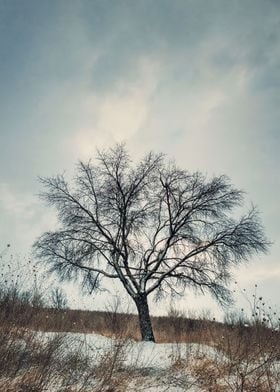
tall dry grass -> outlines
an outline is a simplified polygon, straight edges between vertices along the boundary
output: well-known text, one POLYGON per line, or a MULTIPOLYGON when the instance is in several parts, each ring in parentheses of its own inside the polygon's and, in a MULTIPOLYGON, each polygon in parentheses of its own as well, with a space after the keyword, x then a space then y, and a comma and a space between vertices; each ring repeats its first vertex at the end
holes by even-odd
MULTIPOLYGON (((91 311, 75 310, 66 308, 67 301, 59 291, 53 293, 54 299, 52 308, 36 288, 28 291, 23 291, 18 283, 6 276, 0 281, 0 392, 39 392, 47 391, 76 392, 127 391, 133 382, 137 390, 145 390, 149 378, 143 370, 124 367, 127 339, 141 340, 137 315, 119 312, 118 303, 113 304, 105 311, 91 311), (89 355, 90 347, 85 350, 78 347, 70 351, 65 350, 66 337, 62 332, 96 333, 117 338, 118 344, 112 345, 111 349, 101 355, 93 352, 89 355), (47 339, 41 339, 37 331, 60 332, 47 339), (94 355, 98 356, 95 361, 90 360, 94 355)), ((225 391, 240 392, 275 392, 280 390, 280 344, 279 319, 277 313, 267 306, 263 298, 255 293, 249 304, 249 314, 242 310, 236 314, 228 314, 223 323, 203 317, 192 319, 173 309, 165 316, 152 318, 156 341, 160 343, 170 342, 175 343, 173 366, 167 371, 166 388, 172 383, 187 391, 191 384, 185 380, 191 375, 193 384, 205 391, 220 392, 225 391), (199 349, 195 352, 190 351, 187 357, 181 351, 189 348, 189 343, 196 343, 198 348, 207 345, 215 348, 216 356, 207 355, 199 349)))

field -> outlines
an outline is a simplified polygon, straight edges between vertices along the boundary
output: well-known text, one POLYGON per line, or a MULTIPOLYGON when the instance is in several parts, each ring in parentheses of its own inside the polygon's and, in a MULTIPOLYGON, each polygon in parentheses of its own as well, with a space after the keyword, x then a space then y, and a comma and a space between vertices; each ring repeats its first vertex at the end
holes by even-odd
POLYGON ((278 321, 275 314, 271 314, 271 319, 264 322, 259 316, 246 321, 242 314, 229 318, 223 323, 203 318, 191 319, 173 310, 167 317, 153 317, 152 321, 157 343, 140 342, 137 315, 118 313, 116 308, 103 312, 98 312, 64 309, 47 307, 40 297, 21 292, 15 288, 1 289, 0 308, 0 391, 15 392, 48 391, 52 392, 151 391, 157 392, 162 391, 258 391, 280 391, 280 334, 276 325, 278 321))

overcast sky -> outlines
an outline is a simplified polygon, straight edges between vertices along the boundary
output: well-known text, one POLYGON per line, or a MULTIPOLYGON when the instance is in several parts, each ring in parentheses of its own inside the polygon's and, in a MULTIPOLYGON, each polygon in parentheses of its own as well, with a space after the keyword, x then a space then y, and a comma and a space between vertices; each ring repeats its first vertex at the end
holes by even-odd
MULTIPOLYGON (((215 174, 227 174, 236 186, 246 191, 248 206, 253 201, 259 208, 267 234, 273 243, 269 254, 254 258, 248 266, 238 270, 236 276, 241 287, 248 289, 259 283, 261 293, 280 307, 280 213, 279 209, 280 189, 280 2, 276 0, 192 0, 127 0, 74 0, 0 0, 0 227, 0 249, 10 242, 12 252, 27 256, 34 239, 44 231, 52 228, 55 222, 54 213, 40 202, 37 195, 41 188, 36 177, 57 174, 63 172, 72 173, 78 159, 86 159, 94 155, 96 147, 107 147, 118 141, 126 141, 132 154, 136 159, 151 149, 166 153, 183 168, 215 174)), ((190 306, 191 297, 181 301, 181 306, 190 306)))

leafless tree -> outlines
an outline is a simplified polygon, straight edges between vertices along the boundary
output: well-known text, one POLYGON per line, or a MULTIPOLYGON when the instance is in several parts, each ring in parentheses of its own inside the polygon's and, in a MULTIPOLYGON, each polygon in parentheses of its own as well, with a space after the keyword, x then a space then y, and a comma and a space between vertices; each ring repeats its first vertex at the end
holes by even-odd
POLYGON ((51 304, 54 309, 59 310, 66 309, 67 307, 67 303, 68 303, 66 295, 64 291, 58 287, 56 287, 51 290, 51 294, 50 298, 51 300, 51 304))
POLYGON ((233 187, 226 176, 215 177, 209 180, 199 172, 192 173, 179 169, 174 163, 167 161, 163 155, 150 153, 137 164, 133 164, 124 145, 117 145, 109 150, 99 151, 95 162, 79 163, 74 185, 70 186, 63 175, 41 179, 46 190, 41 194, 48 204, 56 207, 61 229, 43 234, 34 244, 35 252, 38 258, 49 263, 51 271, 56 271, 62 279, 71 279, 78 275, 82 275, 84 285, 88 285, 92 290, 101 288, 101 281, 106 278, 119 280, 136 305, 138 311, 141 332, 143 340, 154 340, 147 298, 153 292, 158 299, 165 294, 182 293, 187 286, 203 291, 208 291, 221 302, 229 302, 230 294, 227 285, 231 276, 231 267, 247 260, 253 255, 267 250, 268 244, 256 210, 253 206, 247 213, 238 218, 233 208, 243 205, 243 192, 233 187))

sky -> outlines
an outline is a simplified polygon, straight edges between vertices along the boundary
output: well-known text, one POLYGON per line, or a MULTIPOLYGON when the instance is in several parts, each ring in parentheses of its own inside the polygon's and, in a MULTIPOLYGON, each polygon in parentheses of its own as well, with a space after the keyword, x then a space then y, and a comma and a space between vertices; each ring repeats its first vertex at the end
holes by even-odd
MULTIPOLYGON (((280 190, 280 2, 276 0, 215 0, 209 1, 203 0, 98 0, 0 0, 0 249, 11 243, 10 252, 20 258, 29 257, 32 242, 46 230, 51 230, 56 224, 55 214, 41 202, 37 196, 41 189, 37 176, 50 176, 60 173, 73 174, 77 161, 94 157, 96 148, 110 147, 116 142, 125 141, 133 157, 137 160, 150 150, 165 153, 182 167, 191 171, 196 170, 212 175, 227 174, 235 185, 246 192, 247 207, 251 202, 258 206, 267 235, 273 243, 268 254, 256 257, 247 265, 234 270, 234 275, 240 286, 249 292, 257 283, 259 292, 280 308, 280 212, 279 208, 280 190)), ((182 309, 217 309, 209 298, 197 298, 188 293, 178 303, 182 309)), ((105 306, 107 293, 93 299, 92 307, 105 306)), ((152 312, 165 312, 169 304, 151 305, 152 312)))

